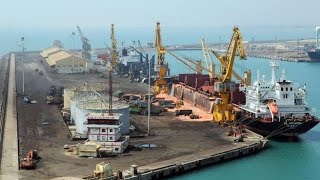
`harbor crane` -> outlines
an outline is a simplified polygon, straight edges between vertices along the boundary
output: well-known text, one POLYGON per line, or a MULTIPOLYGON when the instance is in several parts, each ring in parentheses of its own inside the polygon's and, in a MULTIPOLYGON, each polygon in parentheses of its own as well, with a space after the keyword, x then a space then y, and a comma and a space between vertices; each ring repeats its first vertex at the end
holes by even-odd
POLYGON ((164 63, 165 59, 165 55, 166 51, 164 47, 162 46, 161 37, 160 26, 160 22, 157 22, 156 31, 156 42, 155 44, 158 52, 157 59, 158 76, 156 79, 154 85, 154 90, 155 94, 167 93, 168 91, 168 85, 166 80, 165 77, 167 74, 167 65, 164 63))
POLYGON ((112 44, 111 48, 112 52, 111 50, 111 55, 112 59, 111 64, 113 70, 116 69, 117 63, 117 51, 116 42, 114 28, 114 24, 111 24, 111 38, 112 44))
MULTIPOLYGON (((212 75, 215 75, 215 65, 212 60, 209 53, 207 45, 205 41, 205 38, 203 37, 201 37, 201 41, 202 49, 204 56, 207 68, 208 69, 210 70, 212 75)), ((213 78, 215 77, 211 77, 209 78, 213 78)))
POLYGON ((82 42, 82 56, 83 58, 91 60, 91 44, 89 42, 88 38, 84 36, 79 26, 76 26, 78 30, 80 38, 82 42))
POLYGON ((221 61, 225 62, 226 66, 223 66, 222 70, 220 71, 220 75, 218 79, 214 85, 215 92, 219 94, 214 103, 213 117, 214 121, 219 123, 223 123, 227 121, 232 121, 236 120, 236 116, 233 110, 233 106, 231 103, 230 93, 235 90, 235 82, 232 81, 231 74, 232 76, 234 61, 238 49, 240 58, 241 59, 245 60, 246 56, 242 42, 242 36, 240 31, 238 27, 234 27, 232 36, 225 54, 218 57, 221 61))
POLYGON ((167 50, 165 51, 167 52, 185 65, 190 69, 196 72, 196 74, 202 74, 202 72, 203 70, 209 73, 210 78, 213 77, 211 78, 215 77, 215 74, 212 73, 214 72, 209 69, 204 67, 203 68, 202 61, 200 60, 195 61, 189 58, 184 57, 182 58, 177 55, 171 51, 167 50), (191 64, 195 65, 195 67, 191 66, 191 64))

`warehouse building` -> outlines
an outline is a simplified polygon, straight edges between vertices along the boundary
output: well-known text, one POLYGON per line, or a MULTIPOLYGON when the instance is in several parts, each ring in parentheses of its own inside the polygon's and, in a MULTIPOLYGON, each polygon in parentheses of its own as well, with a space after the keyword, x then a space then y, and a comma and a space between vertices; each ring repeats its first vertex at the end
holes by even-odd
POLYGON ((91 60, 85 59, 81 57, 62 49, 56 47, 52 47, 44 50, 40 53, 43 58, 45 59, 49 66, 53 69, 58 73, 78 73, 89 72, 94 66, 93 62, 91 60))
POLYGON ((39 54, 45 59, 49 57, 49 56, 55 53, 62 51, 63 49, 60 48, 55 46, 51 46, 53 47, 50 47, 46 49, 45 49, 39 54))

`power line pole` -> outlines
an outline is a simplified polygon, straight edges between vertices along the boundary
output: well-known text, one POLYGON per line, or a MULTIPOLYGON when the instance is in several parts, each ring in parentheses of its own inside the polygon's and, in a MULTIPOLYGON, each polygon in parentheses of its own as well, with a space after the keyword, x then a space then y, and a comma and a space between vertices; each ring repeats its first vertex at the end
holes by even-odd
POLYGON ((22 87, 23 95, 25 95, 25 79, 24 64, 24 36, 21 37, 21 41, 22 45, 21 43, 22 49, 22 87))
POLYGON ((151 48, 153 47, 153 43, 148 43, 149 49, 148 64, 149 68, 148 69, 148 85, 149 83, 148 90, 148 135, 150 135, 150 119, 151 103, 151 91, 150 93, 151 85, 151 75, 150 77, 151 71, 151 48))

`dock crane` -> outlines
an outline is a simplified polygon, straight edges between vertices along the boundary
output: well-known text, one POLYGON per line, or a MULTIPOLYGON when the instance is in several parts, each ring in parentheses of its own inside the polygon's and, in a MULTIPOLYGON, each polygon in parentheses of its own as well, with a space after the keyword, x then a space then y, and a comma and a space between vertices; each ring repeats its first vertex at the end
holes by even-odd
MULTIPOLYGON (((202 49, 206 63, 207 69, 209 69, 210 70, 212 75, 215 75, 215 65, 212 60, 209 54, 208 48, 206 43, 204 37, 201 37, 201 41, 202 49)), ((209 78, 215 78, 213 77, 209 76, 211 77, 209 78)))
POLYGON ((157 58, 158 76, 154 84, 154 90, 155 94, 167 93, 168 91, 168 85, 166 80, 165 77, 167 73, 167 65, 164 63, 165 59, 165 55, 166 51, 164 47, 162 46, 161 37, 160 26, 160 22, 157 22, 156 31, 156 43, 155 43, 157 50, 158 53, 157 58))
POLYGON ((112 44, 111 48, 112 52, 111 50, 111 55, 112 59, 111 64, 113 70, 116 69, 117 63, 117 51, 116 42, 114 28, 114 24, 111 24, 111 38, 112 44))
MULTIPOLYGON (((238 73, 233 70, 232 73, 232 74, 237 80, 241 82, 241 85, 247 86, 251 85, 251 71, 249 70, 245 71, 244 76, 244 78, 241 77, 238 73)), ((221 69, 226 68, 227 66, 227 62, 224 61, 222 57, 221 59, 222 55, 221 57, 215 50, 211 49, 211 51, 216 57, 220 62, 221 64, 221 69)))
POLYGON ((203 70, 209 73, 210 78, 213 77, 215 77, 215 74, 212 73, 214 72, 209 69, 204 67, 203 68, 202 61, 200 60, 195 61, 189 58, 185 57, 182 58, 172 52, 173 51, 166 50, 166 52, 167 52, 185 65, 192 70, 196 72, 196 74, 202 74, 202 72, 203 70), (191 66, 190 64, 196 65, 194 66, 196 67, 191 66))
POLYGON ((232 36, 230 42, 226 51, 225 55, 219 56, 219 59, 226 64, 220 72, 220 75, 214 86, 215 92, 219 94, 219 98, 216 98, 214 105, 213 116, 214 121, 220 123, 224 123, 227 121, 232 121, 236 120, 235 112, 233 111, 233 107, 230 101, 230 93, 235 90, 235 82, 233 82, 231 77, 233 70, 233 66, 237 50, 239 50, 240 59, 246 59, 244 48, 242 42, 242 36, 240 31, 238 27, 234 27, 232 36), (231 55, 230 53, 231 50, 231 55))
POLYGON ((78 30, 80 38, 82 42, 82 57, 86 59, 90 59, 91 61, 91 44, 90 44, 88 39, 86 39, 88 38, 84 36, 79 26, 76 26, 78 30))

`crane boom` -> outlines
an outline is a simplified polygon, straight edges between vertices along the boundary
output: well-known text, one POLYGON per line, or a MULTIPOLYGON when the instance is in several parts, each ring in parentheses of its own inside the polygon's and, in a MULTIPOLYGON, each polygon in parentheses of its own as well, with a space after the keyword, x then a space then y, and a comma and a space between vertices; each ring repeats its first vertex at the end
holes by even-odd
POLYGON ((160 26, 160 22, 157 22, 156 31, 156 43, 155 43, 157 50, 158 54, 157 59, 158 73, 158 77, 155 82, 154 86, 154 90, 155 94, 166 93, 168 92, 168 86, 165 77, 167 73, 167 65, 164 64, 165 59, 165 55, 166 51, 162 45, 161 38, 160 26))
POLYGON ((238 27, 234 27, 232 37, 229 44, 226 52, 225 57, 228 57, 229 53, 229 51, 231 48, 232 46, 231 57, 226 59, 228 60, 228 66, 226 66, 226 74, 224 75, 223 82, 230 81, 231 81, 231 76, 233 69, 234 60, 236 55, 237 50, 239 47, 239 53, 240 59, 246 59, 246 54, 245 56, 244 48, 242 42, 242 37, 241 32, 240 32, 238 27))
POLYGON ((84 36, 79 26, 76 26, 79 33, 80 38, 82 42, 82 57, 87 59, 91 59, 91 44, 90 44, 88 39, 84 36))
POLYGON ((179 57, 170 51, 167 51, 167 52, 181 62, 189 68, 196 72, 198 73, 196 74, 201 74, 202 72, 202 68, 200 72, 198 68, 196 69, 191 66, 186 62, 185 61, 185 60, 179 57))
MULTIPOLYGON (((246 86, 249 86, 251 84, 251 80, 245 79, 242 78, 238 73, 233 70, 232 73, 233 76, 239 81, 246 86)), ((227 63, 220 58, 219 58, 220 56, 215 50, 211 49, 211 52, 215 55, 222 65, 223 67, 227 67, 227 63)), ((250 71, 249 69, 248 71, 245 72, 249 74, 250 72, 250 71)))
POLYGON ((209 70, 211 64, 214 64, 209 54, 208 48, 206 42, 205 43, 205 38, 203 37, 201 37, 201 41, 202 49, 206 62, 206 65, 209 70))
POLYGON ((115 69, 117 65, 117 51, 116 42, 114 28, 114 24, 111 24, 111 35, 112 47, 111 51, 112 49, 111 54, 112 60, 111 64, 113 69, 115 69))

